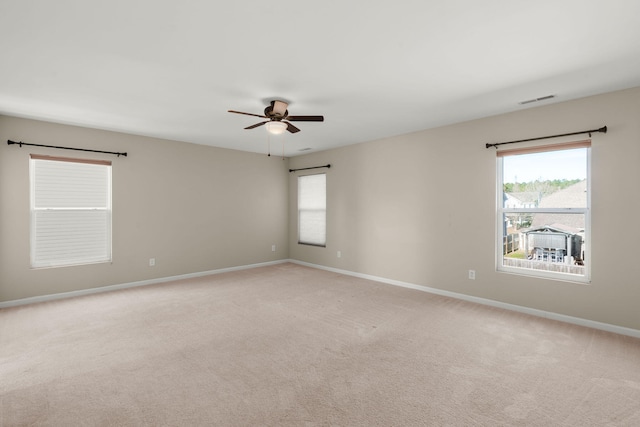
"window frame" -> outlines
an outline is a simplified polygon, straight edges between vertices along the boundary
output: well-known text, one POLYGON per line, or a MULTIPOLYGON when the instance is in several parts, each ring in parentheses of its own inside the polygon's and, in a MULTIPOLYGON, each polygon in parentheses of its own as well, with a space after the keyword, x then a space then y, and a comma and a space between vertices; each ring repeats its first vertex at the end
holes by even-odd
MULTIPOLYGON (((111 161, 50 156, 31 154, 29 160, 30 190, 30 268, 37 269, 54 268, 107 263, 111 263, 113 259, 112 229, 113 219, 112 186, 112 165, 111 161), (101 211, 106 213, 104 234, 105 238, 104 257, 100 259, 94 258, 71 257, 55 259, 49 262, 38 262, 37 256, 38 252, 37 228, 38 224, 36 214, 45 211, 90 212, 101 211), (49 161, 63 163, 93 165, 106 167, 106 180, 104 189, 106 194, 105 206, 40 206, 36 207, 36 186, 37 182, 36 163, 40 161, 49 161)), ((69 246, 63 248, 68 250, 69 246)))
POLYGON ((521 149, 499 151, 496 160, 496 230, 495 234, 496 238, 495 246, 496 270, 504 273, 578 283, 587 284, 591 282, 592 253, 591 214, 591 141, 573 142, 539 146, 534 146, 521 149), (581 148, 586 149, 586 207, 582 208, 504 208, 504 184, 503 161, 504 157, 574 149, 581 148), (584 275, 519 267, 507 266, 503 263, 504 227, 504 214, 583 214, 585 219, 584 238, 586 244, 584 250, 586 263, 584 271, 584 275))
POLYGON ((298 232, 297 241, 299 245, 305 245, 310 246, 321 247, 326 248, 327 242, 327 196, 326 192, 327 184, 327 172, 318 173, 301 175, 297 177, 298 191, 297 207, 298 219, 298 232), (300 196, 301 190, 301 180, 313 176, 324 176, 324 183, 325 187, 324 190, 325 196, 323 214, 324 212, 324 243, 318 243, 303 241, 301 238, 301 232, 302 226, 300 202, 301 198, 300 196))

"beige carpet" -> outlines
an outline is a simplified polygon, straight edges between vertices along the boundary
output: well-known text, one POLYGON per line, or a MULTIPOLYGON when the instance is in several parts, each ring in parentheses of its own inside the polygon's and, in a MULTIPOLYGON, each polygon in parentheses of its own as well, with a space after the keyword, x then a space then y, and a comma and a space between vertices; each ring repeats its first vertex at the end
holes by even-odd
POLYGON ((283 264, 232 273, 0 310, 0 426, 39 425, 64 426, 176 425, 265 426, 408 426, 412 425, 445 426, 640 426, 640 340, 295 265, 283 264))

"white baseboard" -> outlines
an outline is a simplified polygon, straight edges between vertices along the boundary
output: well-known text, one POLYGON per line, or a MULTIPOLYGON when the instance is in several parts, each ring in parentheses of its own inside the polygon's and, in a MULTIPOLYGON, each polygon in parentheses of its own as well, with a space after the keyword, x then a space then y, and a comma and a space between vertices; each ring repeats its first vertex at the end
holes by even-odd
POLYGON ((3 302, 0 302, 0 309, 5 308, 23 305, 75 297, 137 287, 150 285, 185 279, 200 277, 211 275, 243 270, 291 262, 287 259, 274 261, 247 265, 219 269, 174 276, 146 280, 122 284, 111 285, 100 287, 74 291, 33 297, 3 302))
POLYGON ((594 321, 531 308, 502 302, 458 293, 443 290, 396 280, 329 267, 318 265, 296 260, 289 260, 289 262, 305 266, 374 281, 412 289, 480 304, 532 315, 539 317, 555 320, 578 325, 637 338, 640 338, 640 330, 594 321))
POLYGON ((275 261, 232 267, 160 278, 75 291, 26 298, 10 301, 0 302, 0 309, 17 306, 80 296, 131 288, 156 284, 179 280, 243 270, 286 263, 288 262, 309 267, 374 281, 421 291, 462 300, 550 319, 606 331, 633 337, 640 338, 640 330, 555 313, 473 296, 443 290, 396 280, 319 265, 291 259, 284 259, 275 261))

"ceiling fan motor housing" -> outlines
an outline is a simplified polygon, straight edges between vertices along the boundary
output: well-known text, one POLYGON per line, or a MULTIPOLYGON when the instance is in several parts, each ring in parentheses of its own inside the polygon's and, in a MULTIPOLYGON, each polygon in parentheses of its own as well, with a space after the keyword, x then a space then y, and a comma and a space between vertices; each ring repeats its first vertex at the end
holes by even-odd
POLYGON ((288 116, 288 110, 286 110, 287 104, 286 102, 275 100, 271 101, 269 106, 264 109, 264 114, 272 120, 279 120, 284 118, 288 116), (278 110, 275 109, 276 103, 278 103, 278 110), (281 110, 284 106, 284 111, 281 110))
POLYGON ((279 114, 278 112, 274 112, 272 106, 267 106, 264 111, 265 116, 266 116, 272 120, 280 120, 288 116, 288 110, 285 110, 284 114, 279 114))

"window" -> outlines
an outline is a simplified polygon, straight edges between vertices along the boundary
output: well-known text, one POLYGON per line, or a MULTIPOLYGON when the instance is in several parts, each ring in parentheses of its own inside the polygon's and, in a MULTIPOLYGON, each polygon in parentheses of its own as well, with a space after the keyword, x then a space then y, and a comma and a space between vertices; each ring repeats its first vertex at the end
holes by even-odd
POLYGON ((499 271, 576 281, 588 282, 590 274, 590 185, 589 181, 590 141, 511 150, 498 151, 498 164, 497 267, 499 271))
POLYGON ((326 247, 326 174, 311 175, 298 177, 298 223, 299 227, 298 234, 298 243, 312 245, 326 247))
POLYGON ((98 161, 31 155, 30 164, 31 204, 31 267, 36 268, 64 266, 111 261, 111 163, 106 161, 98 161))

